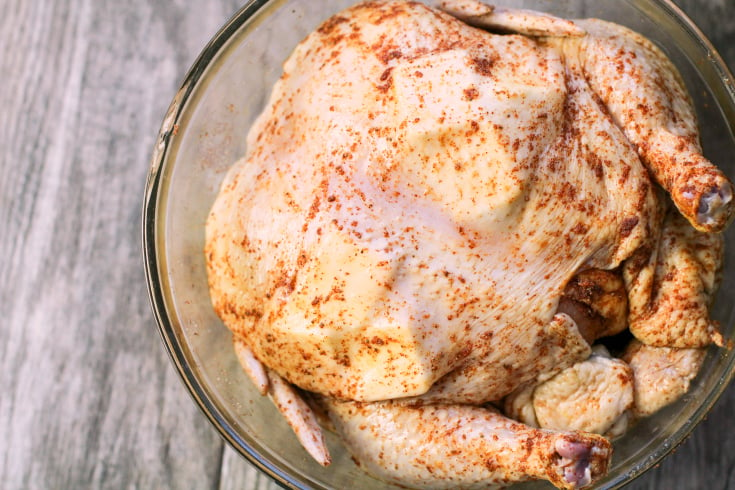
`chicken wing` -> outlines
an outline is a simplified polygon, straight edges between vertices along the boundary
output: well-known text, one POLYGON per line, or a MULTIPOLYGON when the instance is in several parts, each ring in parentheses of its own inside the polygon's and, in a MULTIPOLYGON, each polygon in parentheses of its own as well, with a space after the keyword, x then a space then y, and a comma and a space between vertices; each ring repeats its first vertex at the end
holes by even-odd
POLYGON ((272 370, 262 365, 255 357, 252 352, 242 340, 235 338, 234 343, 236 353, 241 366, 254 383, 262 395, 269 395, 274 404, 291 428, 304 449, 321 465, 327 466, 332 462, 317 415, 310 405, 306 402, 297 389, 282 378, 272 370))
POLYGON ((554 16, 532 10, 504 8, 486 4, 475 0, 442 0, 439 4, 439 8, 471 25, 485 29, 503 32, 509 32, 533 36, 583 36, 586 32, 574 22, 554 16))
POLYGON ((724 173, 702 155, 696 116, 685 86, 673 64, 651 41, 623 26, 595 19, 576 21, 589 35, 577 40, 566 38, 562 42, 568 55, 578 56, 589 84, 613 119, 622 129, 656 179, 669 194, 678 209, 697 230, 719 232, 731 221, 733 214, 733 185, 724 173))
POLYGON ((630 330, 636 338, 647 344, 658 346, 685 348, 705 347, 712 342, 722 346, 723 340, 716 323, 710 319, 709 308, 720 282, 724 249, 723 235, 697 231, 674 210, 668 214, 655 249, 643 249, 626 261, 623 270, 628 293, 630 330))

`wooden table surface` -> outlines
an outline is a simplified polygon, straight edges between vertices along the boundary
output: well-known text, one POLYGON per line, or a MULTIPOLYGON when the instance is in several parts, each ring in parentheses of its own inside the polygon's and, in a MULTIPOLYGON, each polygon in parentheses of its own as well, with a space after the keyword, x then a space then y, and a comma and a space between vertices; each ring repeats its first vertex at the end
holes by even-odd
MULTIPOLYGON (((0 278, 0 489, 74 489, 78 488, 273 489, 277 486, 224 444, 191 399, 164 351, 148 302, 142 263, 140 225, 143 191, 154 140, 167 107, 185 73, 205 43, 240 6, 238 0, 211 0, 193 3, 180 0, 3 0, 0 31, 0 278)), ((628 488, 723 489, 735 487, 735 386, 729 387, 708 418, 679 450, 628 488)), ((731 68, 735 67, 735 0, 677 0, 679 4, 709 36, 731 68)))

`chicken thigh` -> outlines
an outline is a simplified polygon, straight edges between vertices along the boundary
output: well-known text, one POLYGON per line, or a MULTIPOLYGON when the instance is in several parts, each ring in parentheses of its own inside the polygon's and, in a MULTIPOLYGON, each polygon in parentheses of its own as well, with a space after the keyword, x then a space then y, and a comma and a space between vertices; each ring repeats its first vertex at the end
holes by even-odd
POLYGON ((623 354, 623 358, 630 366, 634 373, 634 396, 635 400, 633 414, 638 417, 642 417, 650 415, 667 405, 675 401, 687 392, 691 382, 698 372, 705 356, 705 349, 687 348, 657 347, 644 344, 634 339, 623 354))
MULTIPOLYGON (((663 223, 668 204, 662 185, 696 234, 722 229, 730 219, 732 188, 727 178, 700 154, 694 117, 686 92, 664 56, 640 36, 602 21, 567 21, 532 12, 497 9, 472 1, 444 2, 445 13, 417 2, 384 0, 361 3, 330 18, 294 49, 265 109, 247 136, 248 154, 229 171, 207 222, 205 251, 213 307, 234 335, 240 359, 262 393, 269 393, 315 457, 327 465, 329 457, 312 413, 289 384, 316 394, 357 460, 372 473, 397 483, 439 488, 497 484, 542 477, 565 489, 583 486, 606 472, 612 449, 605 438, 577 431, 535 429, 511 420, 488 407, 523 386, 543 384, 562 371, 589 358, 593 340, 627 327, 627 305, 660 331, 667 331, 666 321, 648 313, 652 286, 663 280, 649 270, 670 255, 659 243, 671 225, 663 223), (527 34, 495 34, 471 25, 527 34), (421 427, 410 440, 400 436, 412 427, 421 427), (642 82, 631 92, 630 77, 642 82), (606 69, 613 59, 620 71, 606 69), (411 458, 398 458, 405 448, 411 458)), ((681 282, 717 268, 718 254, 683 272, 681 282)), ((708 282, 691 290, 710 297, 708 282)), ((707 323, 707 341, 716 337, 714 325, 707 323)))
POLYGON ((591 357, 564 370, 546 382, 518 390, 504 400, 505 412, 508 416, 534 427, 562 430, 577 430, 615 437, 623 434, 627 428, 634 402, 633 371, 630 366, 621 360, 612 358, 603 346, 596 346, 591 357))

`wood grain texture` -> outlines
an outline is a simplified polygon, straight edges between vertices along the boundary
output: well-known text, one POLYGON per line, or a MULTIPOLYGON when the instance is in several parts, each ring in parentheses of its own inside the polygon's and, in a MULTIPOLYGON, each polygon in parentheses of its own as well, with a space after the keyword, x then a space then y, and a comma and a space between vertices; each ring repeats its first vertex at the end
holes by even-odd
MULTIPOLYGON (((4 74, 0 90, 0 330, 0 480, 4 489, 80 488, 273 489, 278 487, 223 443, 190 398, 163 350, 148 303, 140 249, 140 211, 151 148, 166 109, 184 74, 206 42, 240 5, 236 0, 211 0, 193 5, 182 0, 131 1, 92 0, 4 0, 0 22, 0 73, 4 74)), ((729 387, 708 418, 678 451, 629 487, 636 489, 735 489, 735 387, 729 387)), ((735 5, 732 0, 679 0, 679 4, 703 28, 730 66, 735 68, 735 5)))
POLYGON ((219 481, 223 445, 190 399, 164 353, 149 308, 140 252, 140 210, 151 147, 166 108, 193 57, 237 5, 214 1, 198 8, 202 15, 190 15, 186 2, 104 1, 72 0, 56 2, 4 2, 0 36, 2 72, 10 83, 2 87, 2 120, 0 132, 2 216, 0 310, 2 314, 0 373, 0 480, 3 488, 213 488, 219 481))

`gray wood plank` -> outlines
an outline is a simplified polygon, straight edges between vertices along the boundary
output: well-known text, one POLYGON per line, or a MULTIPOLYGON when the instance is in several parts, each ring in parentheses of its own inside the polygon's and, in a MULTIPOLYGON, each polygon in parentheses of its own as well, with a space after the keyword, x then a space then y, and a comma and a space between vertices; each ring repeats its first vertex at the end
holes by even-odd
POLYGON ((192 15, 186 2, 128 2, 71 0, 55 2, 4 2, 0 36, 2 71, 10 83, 2 88, 2 126, 0 134, 3 233, 0 239, 0 309, 2 316, 0 373, 0 480, 5 488, 214 488, 219 481, 222 442, 191 401, 162 348, 148 304, 140 253, 140 212, 151 147, 169 101, 198 51, 235 8, 232 2, 209 2, 192 15))
POLYGON ((221 478, 218 490, 276 490, 282 488, 265 474, 247 462, 241 455, 227 445, 224 451, 221 470, 221 478))

